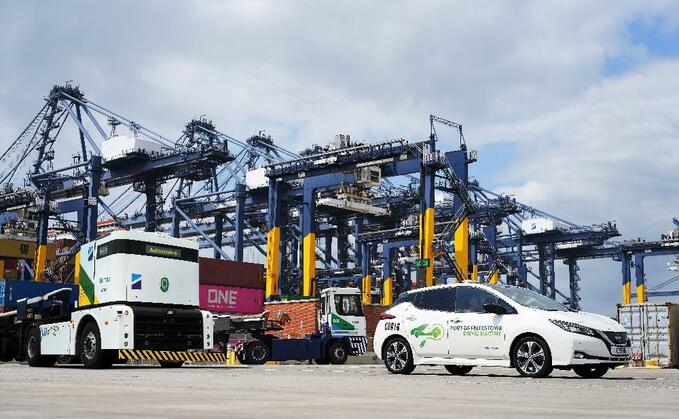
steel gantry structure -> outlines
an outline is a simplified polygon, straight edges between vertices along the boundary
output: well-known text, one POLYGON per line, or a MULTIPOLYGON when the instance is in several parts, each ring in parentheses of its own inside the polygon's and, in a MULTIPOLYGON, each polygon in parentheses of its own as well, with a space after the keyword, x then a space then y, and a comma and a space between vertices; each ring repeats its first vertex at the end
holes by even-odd
POLYGON ((75 256, 80 243, 96 238, 98 222, 108 219, 118 228, 164 231, 175 236, 194 237, 203 249, 212 249, 213 257, 244 261, 244 249, 252 248, 266 260, 267 298, 274 299, 283 294, 315 295, 323 285, 357 283, 363 290, 363 301, 370 304, 378 294, 381 303, 390 305, 397 294, 414 286, 429 286, 446 281, 504 282, 529 287, 555 299, 562 298, 575 309, 580 303, 577 260, 605 257, 622 261, 624 301, 631 301, 631 268, 635 273, 638 299, 646 298, 643 258, 658 254, 675 254, 676 236, 653 242, 613 242, 619 234, 614 223, 586 226, 577 225, 488 190, 469 178, 469 166, 478 159, 475 150, 468 150, 461 125, 431 114, 428 138, 412 141, 400 139, 372 143, 351 141, 351 137, 339 134, 330 146, 314 146, 297 154, 278 145, 262 131, 243 141, 223 133, 206 116, 190 120, 175 141, 87 99, 77 86, 54 86, 40 111, 0 157, 0 181, 6 185, 0 194, 0 228, 27 218, 36 220, 37 255, 31 270, 37 280, 71 280, 58 277, 59 266, 75 256), (68 232, 76 244, 59 254, 58 261, 47 267, 45 258, 48 230, 68 232), (441 128, 454 130, 458 147, 453 151, 437 150, 441 128), (554 265, 560 259, 569 267, 568 292, 558 290, 554 265), (538 219, 552 222, 555 227, 532 232, 524 225, 538 219), (64 138, 73 127, 78 150, 69 157, 62 154, 73 147, 64 138))

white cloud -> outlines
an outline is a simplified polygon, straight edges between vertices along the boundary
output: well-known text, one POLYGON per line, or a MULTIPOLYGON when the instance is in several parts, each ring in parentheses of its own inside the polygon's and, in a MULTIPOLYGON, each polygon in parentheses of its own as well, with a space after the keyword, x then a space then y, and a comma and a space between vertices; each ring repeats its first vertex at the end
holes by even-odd
MULTIPOLYGON (((132 2, 100 5, 92 10, 77 2, 53 4, 5 3, 0 18, 0 98, 1 150, 37 111, 52 84, 72 80, 79 83, 89 98, 175 139, 189 119, 206 113, 222 131, 242 138, 265 128, 279 144, 294 149, 329 139, 341 131, 357 138, 384 139, 393 137, 422 138, 427 135, 429 112, 463 123, 471 147, 502 140, 517 145, 516 159, 503 174, 505 189, 530 204, 585 224, 616 218, 627 235, 650 235, 662 232, 679 203, 677 161, 679 64, 675 61, 657 62, 644 45, 635 44, 625 29, 631 20, 644 19, 670 32, 679 27, 679 3, 669 0, 645 2, 625 1, 500 2, 469 3, 425 1, 417 2, 132 2), (623 59, 634 64, 620 78, 605 80, 601 73, 609 58, 623 59)), ((444 136, 442 149, 455 147, 455 139, 444 136)), ((617 291, 606 304, 617 301, 617 291)), ((474 173, 484 183, 484 173, 474 173)))
POLYGON ((489 128, 486 134, 490 137, 502 136, 521 144, 517 159, 507 171, 507 186, 497 188, 514 192, 522 199, 532 204, 587 223, 610 218, 617 219, 629 234, 636 235, 648 231, 659 231, 670 222, 671 208, 679 208, 679 96, 679 60, 648 64, 633 74, 607 81, 589 90, 560 110, 513 124, 506 124, 489 128))

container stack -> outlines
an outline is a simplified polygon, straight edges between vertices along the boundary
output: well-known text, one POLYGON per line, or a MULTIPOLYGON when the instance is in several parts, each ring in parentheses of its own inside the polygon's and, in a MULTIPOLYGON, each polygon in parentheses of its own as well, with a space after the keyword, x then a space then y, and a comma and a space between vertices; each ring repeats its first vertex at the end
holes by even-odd
POLYGON ((626 328, 632 347, 632 361, 635 366, 670 368, 679 368, 679 304, 665 303, 646 303, 643 304, 618 305, 618 321, 626 328))
POLYGON ((261 313, 263 309, 265 282, 264 267, 258 264, 204 258, 199 258, 199 294, 200 308, 215 313, 244 314, 254 314, 261 313))

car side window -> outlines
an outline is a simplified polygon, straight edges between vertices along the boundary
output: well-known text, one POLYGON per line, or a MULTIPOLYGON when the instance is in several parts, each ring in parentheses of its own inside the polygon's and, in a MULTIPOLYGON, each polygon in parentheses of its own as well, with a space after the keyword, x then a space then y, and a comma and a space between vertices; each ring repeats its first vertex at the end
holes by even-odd
POLYGON ((484 313, 483 305, 489 303, 498 303, 498 298, 492 294, 476 287, 462 286, 458 288, 456 299, 455 312, 462 313, 484 313))
POLYGON ((516 314, 517 312, 515 308, 511 306, 511 305, 501 298, 497 297, 497 304, 504 309, 506 314, 516 314))
POLYGON ((448 288, 443 288, 418 292, 418 296, 413 303, 418 308, 424 310, 439 311, 450 312, 454 311, 455 303, 455 288, 446 287, 448 288))
POLYGON ((394 303, 394 305, 396 305, 407 302, 413 302, 417 293, 411 293, 413 292, 409 293, 404 293, 400 294, 400 295, 394 303))

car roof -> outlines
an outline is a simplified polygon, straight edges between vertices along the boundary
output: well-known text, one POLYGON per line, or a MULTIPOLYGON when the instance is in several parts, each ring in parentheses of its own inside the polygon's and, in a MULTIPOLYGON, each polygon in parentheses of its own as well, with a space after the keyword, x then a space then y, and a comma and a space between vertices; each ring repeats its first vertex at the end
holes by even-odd
POLYGON ((431 290, 450 288, 459 287, 474 287, 487 288, 492 289, 502 287, 507 288, 514 287, 510 285, 500 284, 495 284, 472 282, 461 282, 463 283, 448 284, 444 284, 427 287, 420 288, 406 291, 406 293, 416 293, 431 290))

